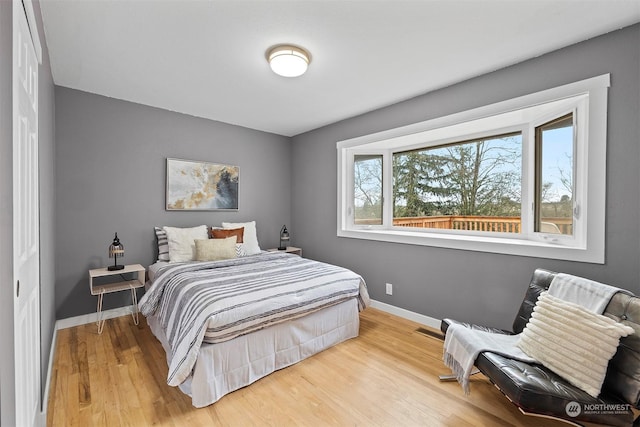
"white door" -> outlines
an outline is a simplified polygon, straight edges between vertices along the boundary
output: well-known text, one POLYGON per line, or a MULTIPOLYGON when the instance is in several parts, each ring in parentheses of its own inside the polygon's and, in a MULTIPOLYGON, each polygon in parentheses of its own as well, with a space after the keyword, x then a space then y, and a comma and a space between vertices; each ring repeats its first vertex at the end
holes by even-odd
POLYGON ((13 289, 14 305, 14 329, 16 425, 30 427, 35 424, 39 410, 40 394, 40 310, 39 267, 40 261, 39 246, 38 127, 38 65, 25 14, 21 1, 14 1, 13 10, 13 171, 13 244, 14 263, 13 272, 15 284, 13 289))

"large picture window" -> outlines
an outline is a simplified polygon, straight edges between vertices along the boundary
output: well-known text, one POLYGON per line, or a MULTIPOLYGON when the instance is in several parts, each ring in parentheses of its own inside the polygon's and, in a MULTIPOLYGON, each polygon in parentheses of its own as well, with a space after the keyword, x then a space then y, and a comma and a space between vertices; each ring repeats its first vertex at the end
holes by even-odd
POLYGON ((605 75, 576 83, 413 125, 338 143, 338 236, 471 250, 604 263, 604 228, 606 129, 606 101, 609 76, 605 75))

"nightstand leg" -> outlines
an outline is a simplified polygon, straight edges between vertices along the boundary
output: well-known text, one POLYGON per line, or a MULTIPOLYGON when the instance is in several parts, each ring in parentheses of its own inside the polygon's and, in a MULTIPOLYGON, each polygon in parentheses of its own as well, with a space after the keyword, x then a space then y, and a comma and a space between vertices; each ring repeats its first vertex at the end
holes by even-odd
POLYGON ((132 316, 134 321, 134 324, 137 325, 139 324, 139 314, 137 296, 136 289, 133 287, 131 287, 132 301, 134 307, 133 308, 132 316))
POLYGON ((105 319, 103 319, 102 308, 102 307, 104 292, 101 292, 98 297, 97 311, 98 317, 97 325, 98 329, 98 334, 102 334, 105 321, 105 319))

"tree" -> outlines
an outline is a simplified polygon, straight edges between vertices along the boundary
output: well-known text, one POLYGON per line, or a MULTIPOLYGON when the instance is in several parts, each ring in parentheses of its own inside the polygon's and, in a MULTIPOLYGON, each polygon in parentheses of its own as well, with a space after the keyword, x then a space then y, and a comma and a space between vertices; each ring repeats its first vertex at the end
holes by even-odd
POLYGON ((355 218, 360 220, 365 219, 382 219, 382 156, 377 155, 367 156, 356 155, 354 163, 354 190, 355 218))
POLYGON ((413 217, 434 214, 438 204, 431 201, 429 195, 443 194, 444 190, 441 184, 445 178, 443 174, 446 160, 435 156, 431 156, 424 151, 414 151, 412 152, 400 153, 393 155, 393 182, 394 216, 413 217))
POLYGON ((394 188, 395 216, 471 215, 494 216, 516 216, 520 214, 521 156, 521 135, 513 135, 504 137, 480 140, 453 145, 394 155, 394 188))
POLYGON ((456 145, 444 149, 448 152, 449 161, 448 166, 451 172, 448 185, 451 190, 451 196, 456 202, 460 215, 505 216, 519 215, 521 175, 520 171, 521 153, 520 137, 511 136, 456 145))

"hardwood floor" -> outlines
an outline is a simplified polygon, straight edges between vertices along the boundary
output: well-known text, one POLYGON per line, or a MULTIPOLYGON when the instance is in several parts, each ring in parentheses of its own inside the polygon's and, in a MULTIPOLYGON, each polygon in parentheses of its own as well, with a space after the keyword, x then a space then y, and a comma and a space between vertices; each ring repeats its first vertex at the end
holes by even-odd
POLYGON ((232 393, 206 408, 194 409, 189 398, 178 389, 166 385, 167 366, 164 351, 141 316, 140 325, 135 326, 130 315, 106 321, 103 335, 98 335, 96 325, 90 324, 59 331, 52 375, 47 418, 47 426, 239 426, 262 425, 347 426, 567 426, 559 422, 523 415, 482 375, 473 376, 470 396, 465 396, 457 382, 440 383, 437 376, 448 371, 442 362, 442 341, 415 331, 420 325, 369 307, 361 314, 360 336, 338 345, 295 365, 276 372, 247 387, 232 393))

